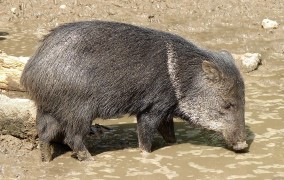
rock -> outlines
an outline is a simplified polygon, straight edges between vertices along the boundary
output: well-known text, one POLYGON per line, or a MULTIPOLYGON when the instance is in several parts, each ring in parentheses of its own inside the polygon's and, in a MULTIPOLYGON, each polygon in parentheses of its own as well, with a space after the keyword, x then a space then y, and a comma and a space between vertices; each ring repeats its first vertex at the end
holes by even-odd
POLYGON ((279 24, 275 21, 268 19, 263 19, 262 23, 262 27, 265 29, 274 29, 278 28, 279 24))
POLYGON ((233 56, 236 61, 237 67, 238 65, 241 71, 247 73, 256 70, 261 63, 261 54, 257 53, 246 53, 242 55, 238 55, 234 54, 233 56))
POLYGON ((15 7, 11 8, 12 13, 14 13, 15 15, 17 8, 13 8, 15 7))
POLYGON ((67 6, 63 4, 62 6, 61 4, 59 8, 61 9, 65 9, 67 6))
POLYGON ((261 54, 257 53, 247 53, 242 56, 241 55, 242 68, 243 68, 245 72, 250 72, 257 69, 261 62, 261 54))
POLYGON ((19 81, 20 79, 21 73, 26 63, 29 58, 27 57, 21 57, 9 56, 2 52, 1 54, 0 52, 0 89, 16 91, 24 91, 24 90, 20 85, 19 81))
POLYGON ((36 135, 35 122, 36 113, 36 109, 33 102, 31 100, 27 99, 21 99, 17 98, 13 99, 6 96, 0 94, 0 134, 5 135, 11 135, 16 137, 21 138, 35 139, 36 135))

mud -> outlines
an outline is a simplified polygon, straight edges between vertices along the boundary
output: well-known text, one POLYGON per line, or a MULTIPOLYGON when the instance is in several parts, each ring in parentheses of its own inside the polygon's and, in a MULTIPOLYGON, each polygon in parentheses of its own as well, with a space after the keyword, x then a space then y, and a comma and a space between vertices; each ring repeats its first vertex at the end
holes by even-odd
POLYGON ((284 3, 280 0, 263 1, 259 0, 245 1, 240 2, 231 0, 224 2, 220 0, 209 1, 190 1, 184 0, 177 2, 168 0, 130 1, 125 0, 103 1, 82 1, 78 0, 70 1, 40 1, 16 0, 0 1, 0 49, 10 55, 23 56, 31 56, 35 50, 39 39, 53 27, 64 22, 93 19, 115 20, 154 28, 178 34, 197 43, 204 47, 217 50, 226 49, 233 53, 240 54, 248 52, 256 52, 262 54, 262 65, 258 70, 244 75, 246 87, 246 122, 250 149, 248 153, 235 153, 227 149, 222 139, 210 132, 205 132, 191 127, 179 120, 175 120, 177 143, 173 145, 165 144, 159 135, 155 137, 154 147, 155 151, 150 154, 143 154, 137 149, 136 122, 135 117, 126 117, 119 119, 103 121, 98 119, 94 122, 111 127, 115 130, 105 135, 101 140, 91 136, 87 140, 88 147, 95 158, 95 162, 80 162, 72 158, 70 150, 66 147, 61 145, 56 146, 58 154, 53 162, 41 164, 37 144, 26 139, 20 139, 7 135, 0 135, 0 179, 121 179, 183 179, 187 178, 196 179, 284 179, 284 51, 284 3), (261 21, 267 17, 280 23, 278 29, 266 30, 261 27, 261 21), (67 5, 64 9, 62 5, 67 5))

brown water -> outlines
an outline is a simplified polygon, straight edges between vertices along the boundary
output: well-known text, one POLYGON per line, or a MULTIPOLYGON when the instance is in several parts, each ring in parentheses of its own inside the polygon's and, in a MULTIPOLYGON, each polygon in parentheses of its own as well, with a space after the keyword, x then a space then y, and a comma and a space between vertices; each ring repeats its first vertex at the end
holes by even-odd
MULTIPOLYGON (((136 124, 134 117, 125 117, 118 120, 96 121, 96 123, 107 125, 113 128, 114 132, 108 133, 100 140, 96 140, 92 137, 88 138, 88 146, 95 159, 95 162, 81 162, 70 157, 71 153, 69 150, 61 151, 61 155, 57 157, 50 163, 40 163, 39 150, 27 151, 29 143, 15 140, 0 139, 1 142, 6 141, 7 150, 0 151, 0 179, 109 179, 203 179, 284 179, 284 56, 284 30, 283 26, 276 30, 269 31, 261 29, 257 26, 237 27, 230 25, 221 25, 211 29, 190 29, 180 22, 180 26, 167 25, 167 30, 171 31, 193 40, 203 46, 213 49, 227 49, 233 53, 257 52, 262 54, 263 64, 257 71, 244 75, 246 87, 246 121, 248 133, 248 141, 251 143, 249 153, 237 154, 228 150, 220 139, 212 138, 212 135, 197 129, 193 129, 184 122, 176 120, 175 124, 178 143, 171 145, 165 144, 160 136, 155 137, 154 147, 155 151, 149 154, 142 154, 137 147, 136 124), (13 151, 9 151, 9 147, 14 147, 13 151)), ((12 27, 0 27, 0 32, 7 32, 7 35, 0 33, 0 49, 10 55, 23 56, 30 56, 36 48, 37 36, 32 32, 14 26, 12 27)), ((61 150, 65 147, 57 147, 61 150)), ((159 28, 165 28, 155 25, 159 28)))

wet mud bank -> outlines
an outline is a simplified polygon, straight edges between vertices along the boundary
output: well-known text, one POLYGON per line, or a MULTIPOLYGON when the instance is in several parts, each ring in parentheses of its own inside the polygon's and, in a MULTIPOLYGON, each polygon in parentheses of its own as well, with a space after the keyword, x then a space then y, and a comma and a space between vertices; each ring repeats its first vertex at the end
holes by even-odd
MULTIPOLYGON (((38 42, 50 29, 62 23, 75 21, 96 19, 125 22, 170 32, 180 35, 204 47, 215 50, 225 49, 234 54, 257 53, 261 55, 261 64, 255 72, 243 73, 246 87, 246 123, 250 148, 248 153, 235 153, 227 149, 222 138, 211 133, 194 128, 179 120, 175 120, 175 131, 177 138, 177 143, 172 145, 166 144, 158 134, 155 138, 154 147, 155 151, 150 154, 142 154, 138 148, 136 130, 136 119, 132 117, 103 121, 99 120, 94 122, 111 127, 114 131, 106 134, 100 140, 93 136, 88 137, 87 144, 95 161, 91 162, 81 162, 71 157, 71 152, 68 147, 61 145, 56 146, 56 158, 48 164, 40 162, 40 155, 35 136, 26 136, 2 132, 0 136, 0 179, 16 178, 21 179, 76 179, 114 179, 118 178, 129 179, 139 178, 172 179, 182 179, 187 178, 198 179, 238 179, 242 178, 251 179, 284 179, 284 173, 284 104, 284 16, 283 12, 284 6, 283 1, 275 0, 267 2, 258 0, 238 2, 231 0, 226 2, 220 1, 170 1, 123 1, 117 0, 109 2, 103 1, 49 1, 43 2, 10 0, 12 1, 0 1, 0 49, 9 55, 18 56, 31 56, 37 48, 38 42), (263 29, 262 22, 265 17, 279 22, 277 29, 263 29)), ((1 93, 13 98, 24 97, 12 91, 1 90, 1 93)), ((9 124, 0 124, 0 126, 9 126, 12 132, 14 121, 9 124)), ((26 127, 34 129, 23 124, 22 128, 24 133, 26 127)), ((0 102, 3 105, 4 100, 0 102)))

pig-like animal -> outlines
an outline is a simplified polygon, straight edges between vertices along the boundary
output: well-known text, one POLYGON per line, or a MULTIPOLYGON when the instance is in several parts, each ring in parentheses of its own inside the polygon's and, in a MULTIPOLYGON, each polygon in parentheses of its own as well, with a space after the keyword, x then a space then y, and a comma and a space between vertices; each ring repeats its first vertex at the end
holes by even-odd
POLYGON ((53 29, 51 33, 45 37, 41 45, 25 66, 21 79, 21 83, 26 89, 37 106, 36 128, 38 132, 43 162, 52 160, 51 146, 52 142, 59 139, 73 150, 79 160, 88 160, 92 158, 84 143, 84 138, 89 133, 93 119, 102 118, 106 119, 120 116, 125 114, 136 115, 137 119, 137 130, 140 148, 150 153, 153 135, 157 130, 167 142, 175 142, 173 117, 180 117, 191 124, 215 131, 222 134, 228 145, 232 146, 234 150, 240 150, 247 147, 246 140, 244 112, 245 99, 243 79, 233 60, 232 56, 227 52, 214 52, 203 49, 176 35, 151 29, 139 27, 122 23, 98 21, 87 21, 66 24, 53 29))

